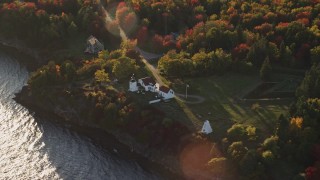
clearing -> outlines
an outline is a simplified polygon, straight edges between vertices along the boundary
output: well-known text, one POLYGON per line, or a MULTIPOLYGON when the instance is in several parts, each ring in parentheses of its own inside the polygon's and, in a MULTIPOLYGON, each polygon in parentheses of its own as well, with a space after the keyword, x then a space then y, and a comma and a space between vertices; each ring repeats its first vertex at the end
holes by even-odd
POLYGON ((186 104, 198 118, 203 121, 207 119, 211 122, 212 127, 217 136, 223 137, 229 127, 236 122, 248 125, 253 125, 263 132, 264 135, 272 133, 274 125, 279 116, 288 112, 289 106, 292 100, 288 99, 282 100, 258 101, 258 100, 247 101, 241 100, 242 97, 256 87, 261 81, 258 75, 251 76, 232 73, 229 73, 221 76, 217 76, 194 78, 187 78, 182 82, 174 81, 174 87, 175 91, 181 93, 185 93, 185 83, 189 84, 188 94, 197 95, 204 97, 205 101, 199 104, 186 104))

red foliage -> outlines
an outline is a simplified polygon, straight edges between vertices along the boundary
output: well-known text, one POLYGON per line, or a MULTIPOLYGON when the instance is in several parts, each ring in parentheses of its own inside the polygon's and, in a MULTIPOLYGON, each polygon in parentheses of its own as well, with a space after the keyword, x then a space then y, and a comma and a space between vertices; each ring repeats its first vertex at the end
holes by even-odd
POLYGON ((312 0, 313 5, 314 4, 316 4, 320 3, 320 0, 312 0))
POLYGON ((301 12, 297 14, 296 17, 297 19, 306 18, 310 18, 311 12, 301 12))
POLYGON ((181 40, 178 40, 176 43, 176 48, 180 50, 182 48, 181 44, 181 40))
POLYGON ((265 23, 259 26, 256 26, 254 29, 260 32, 260 33, 265 35, 266 34, 272 30, 273 26, 272 25, 268 23, 265 23))
POLYGON ((204 20, 204 16, 201 14, 197 14, 195 17, 195 19, 199 22, 204 20))
POLYGON ((190 3, 192 6, 195 6, 199 4, 199 0, 191 0, 190 3))
POLYGON ((302 19, 298 19, 297 21, 305 25, 306 26, 308 26, 310 22, 309 19, 305 18, 300 18, 302 19))
POLYGON ((122 27, 125 27, 126 26, 125 21, 126 21, 125 19, 129 12, 129 8, 127 7, 121 7, 123 8, 118 8, 116 12, 116 19, 122 27))
POLYGON ((11 3, 7 4, 9 3, 4 3, 2 9, 5 10, 17 10, 18 8, 17 4, 15 3, 11 3))
POLYGON ((22 6, 29 9, 36 9, 36 6, 34 2, 27 2, 22 6))
POLYGON ((229 14, 233 14, 236 10, 232 7, 230 7, 229 9, 228 7, 227 13, 229 14))
POLYGON ((138 44, 140 45, 146 42, 148 35, 148 28, 145 26, 142 27, 138 30, 137 37, 138 44))
POLYGON ((42 16, 46 14, 46 11, 42 9, 40 9, 36 11, 36 16, 39 16, 37 17, 42 16))
POLYGON ((278 25, 276 27, 277 30, 282 30, 287 28, 289 24, 288 22, 282 22, 278 23, 278 25))
POLYGON ((140 5, 138 4, 134 4, 133 7, 134 11, 139 12, 141 9, 140 5))
POLYGON ((198 23, 193 27, 194 32, 196 33, 200 33, 200 32, 204 31, 204 25, 205 25, 203 21, 198 23))
POLYGON ((130 31, 133 30, 133 29, 135 26, 137 22, 137 18, 135 14, 132 12, 128 13, 125 17, 124 22, 124 27, 123 27, 126 31, 130 31))
POLYGON ((234 60, 240 60, 244 59, 249 51, 249 46, 247 44, 243 43, 241 43, 232 50, 232 56, 234 60))
POLYGON ((120 2, 117 7, 117 9, 120 9, 128 6, 126 4, 125 2, 120 2))
POLYGON ((311 166, 305 169, 306 179, 307 180, 316 180, 320 179, 320 171, 318 167, 311 166))
POLYGON ((170 47, 174 47, 175 46, 174 41, 173 35, 166 35, 163 39, 163 46, 166 48, 170 47))
POLYGON ((194 35, 193 34, 193 29, 188 29, 187 31, 186 29, 185 35, 186 37, 194 35))
POLYGON ((153 44, 155 48, 162 49, 163 47, 163 37, 161 35, 155 34, 152 40, 153 44))

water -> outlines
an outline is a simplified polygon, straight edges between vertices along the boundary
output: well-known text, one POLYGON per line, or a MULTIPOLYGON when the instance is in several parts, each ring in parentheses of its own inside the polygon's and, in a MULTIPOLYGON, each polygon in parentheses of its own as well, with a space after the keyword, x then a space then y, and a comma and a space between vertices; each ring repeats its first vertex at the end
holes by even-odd
POLYGON ((14 93, 18 92, 26 84, 28 77, 28 73, 25 67, 21 66, 18 61, 5 54, 0 51, 0 179, 84 179, 92 180, 107 179, 158 179, 160 178, 142 169, 137 163, 124 160, 108 152, 93 144, 89 139, 70 131, 66 128, 55 125, 44 119, 36 121, 34 115, 21 105, 16 103, 13 99, 14 93))

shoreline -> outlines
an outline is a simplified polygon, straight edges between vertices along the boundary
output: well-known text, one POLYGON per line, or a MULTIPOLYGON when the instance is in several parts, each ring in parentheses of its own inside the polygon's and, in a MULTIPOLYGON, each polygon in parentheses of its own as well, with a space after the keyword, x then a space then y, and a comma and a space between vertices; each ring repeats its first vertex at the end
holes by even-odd
POLYGON ((21 41, 17 40, 11 40, 3 38, 0 34, 0 50, 12 56, 18 60, 18 62, 26 66, 26 67, 30 72, 35 70, 40 66, 45 63, 46 59, 45 58, 40 56, 38 50, 26 47, 21 41))
MULTIPOLYGON (((158 152, 154 153, 148 147, 144 147, 136 142, 132 142, 133 138, 129 135, 120 131, 104 130, 92 124, 82 124, 72 121, 68 121, 67 119, 60 116, 52 110, 47 109, 47 110, 33 102, 31 98, 27 101, 28 93, 27 86, 24 86, 20 92, 15 95, 14 100, 28 109, 36 113, 36 116, 43 117, 55 117, 53 118, 48 118, 54 123, 63 126, 89 138, 92 139, 95 144, 112 153, 116 148, 117 153, 113 153, 125 160, 134 160, 144 169, 149 172, 155 172, 160 175, 164 175, 170 179, 184 179, 183 174, 176 164, 172 166, 171 162, 166 164, 163 160, 168 158, 158 152), (110 147, 110 142, 113 143, 113 147, 110 147), (167 166, 171 164, 171 168, 167 166)), ((5 40, 0 35, 0 49, 4 52, 17 59, 19 63, 21 63, 27 67, 28 71, 33 71, 46 62, 40 56, 37 50, 25 47, 16 41, 17 45, 13 41, 5 40)))
POLYGON ((129 135, 118 131, 106 130, 101 129, 93 124, 85 123, 80 124, 73 120, 69 120, 48 109, 44 108, 36 103, 33 102, 32 99, 28 99, 26 86, 15 96, 14 100, 18 103, 22 105, 33 112, 35 112, 36 120, 43 119, 47 119, 51 122, 60 126, 62 126, 76 132, 89 138, 93 141, 93 143, 99 146, 124 160, 137 162, 143 169, 150 173, 154 173, 160 176, 165 176, 165 179, 170 179, 175 180, 184 179, 182 172, 178 172, 171 167, 171 168, 160 162, 152 154, 154 153, 150 149, 146 149, 143 153, 140 148, 136 148, 141 144, 136 144, 129 140, 128 139, 129 135), (132 147, 136 147, 133 150, 132 147))

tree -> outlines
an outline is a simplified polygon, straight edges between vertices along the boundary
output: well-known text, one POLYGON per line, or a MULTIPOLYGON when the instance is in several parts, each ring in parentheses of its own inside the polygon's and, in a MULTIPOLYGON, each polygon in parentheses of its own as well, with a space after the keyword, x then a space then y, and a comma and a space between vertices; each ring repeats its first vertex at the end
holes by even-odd
POLYGON ((95 73, 95 80, 98 82, 103 84, 106 83, 110 82, 109 75, 109 74, 105 72, 105 69, 100 69, 102 70, 97 70, 95 73))
POLYGON ((107 50, 103 50, 98 53, 98 58, 100 59, 107 60, 109 57, 109 51, 107 50))
POLYGON ((181 51, 182 52, 178 53, 177 52, 173 50, 171 51, 170 51, 165 55, 158 61, 158 68, 162 71, 167 75, 183 77, 181 76, 189 76, 193 74, 193 65, 192 60, 189 59, 189 54, 185 52, 181 51))
POLYGON ((67 31, 68 31, 69 36, 73 36, 78 32, 78 28, 74 21, 72 21, 68 27, 67 31))
POLYGON ((249 50, 248 55, 247 53, 247 58, 253 65, 257 67, 261 67, 265 59, 268 55, 268 50, 267 46, 268 44, 266 39, 265 38, 261 38, 261 39, 254 43, 249 50))
POLYGON ((134 60, 124 56, 122 56, 115 62, 113 66, 112 71, 116 77, 120 80, 125 80, 123 79, 129 78, 129 76, 136 72, 137 68, 136 64, 134 60))
POLYGON ((271 73, 272 71, 272 66, 271 68, 269 57, 266 57, 266 58, 260 70, 260 75, 261 79, 265 81, 270 80, 271 73))
POLYGON ((296 94, 296 96, 300 97, 303 96, 313 98, 320 98, 320 64, 316 65, 317 64, 313 65, 309 71, 307 71, 305 76, 301 84, 297 89, 296 94))
POLYGON ((73 80, 76 76, 76 68, 73 62, 68 60, 64 62, 63 62, 60 69, 61 73, 61 74, 65 79, 65 80, 69 81, 73 80))
POLYGON ((292 59, 293 58, 292 53, 292 52, 289 47, 284 44, 284 43, 283 41, 280 45, 280 54, 279 58, 282 64, 286 66, 289 66, 292 59))
POLYGON ((320 61, 320 46, 317 46, 315 47, 310 50, 312 63, 318 64, 320 61))

